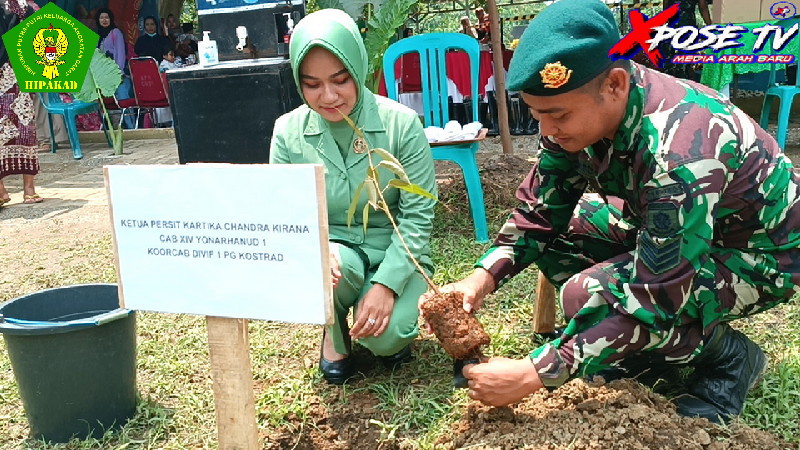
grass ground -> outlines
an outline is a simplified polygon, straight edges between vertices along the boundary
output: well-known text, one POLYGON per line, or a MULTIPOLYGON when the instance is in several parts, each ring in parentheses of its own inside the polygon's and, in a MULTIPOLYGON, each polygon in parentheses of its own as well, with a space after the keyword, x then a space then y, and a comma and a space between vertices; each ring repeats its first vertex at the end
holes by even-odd
MULTIPOLYGON (((250 324, 251 357, 255 383, 256 410, 261 437, 266 446, 281 442, 273 448, 306 448, 307 437, 325 421, 360 420, 374 449, 379 441, 390 442, 402 449, 434 449, 436 440, 449 433, 448 425, 465 414, 466 393, 451 389, 450 360, 429 335, 416 341, 416 362, 392 374, 381 368, 367 370, 367 378, 344 388, 325 386, 316 370, 320 327, 255 321, 250 324)), ((0 343, 0 420, 4 423, 0 437, 0 448, 61 449, 156 449, 217 448, 214 408, 204 319, 194 316, 138 313, 138 388, 141 398, 136 416, 120 431, 107 433, 103 438, 53 445, 27 440, 27 424, 4 343, 0 343)), ((772 364, 763 382, 750 395, 742 422, 769 431, 795 444, 800 444, 800 357, 800 303, 796 300, 762 315, 735 323, 766 349, 772 364)), ((533 334, 530 327, 536 272, 530 269, 489 299, 479 316, 493 338, 489 355, 522 356, 532 348, 533 334)), ((474 261, 487 246, 475 244, 462 186, 457 186, 443 192, 432 244, 436 267, 435 281, 440 284, 458 279, 470 272, 474 261)), ((74 248, 58 269, 33 281, 37 289, 88 282, 115 282, 110 236, 104 235, 74 248)), ((514 201, 509 186, 486 187, 491 230, 497 230, 514 201)), ((356 356, 369 360, 362 352, 356 356)))

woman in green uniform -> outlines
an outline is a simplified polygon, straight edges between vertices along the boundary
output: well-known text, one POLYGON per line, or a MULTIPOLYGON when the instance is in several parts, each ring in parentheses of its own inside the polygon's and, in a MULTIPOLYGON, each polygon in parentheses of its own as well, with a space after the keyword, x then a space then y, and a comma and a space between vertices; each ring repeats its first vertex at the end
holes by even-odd
MULTIPOLYGON (((351 340, 355 339, 380 358, 387 368, 393 369, 412 358, 409 344, 418 334, 417 300, 427 287, 423 277, 418 273, 386 216, 380 211, 370 210, 365 231, 361 213, 367 202, 367 193, 362 191, 352 226, 347 226, 347 211, 359 185, 365 179, 369 163, 366 148, 383 148, 398 158, 412 182, 435 194, 435 179, 432 155, 420 121, 414 111, 396 102, 373 94, 365 86, 367 55, 357 27, 351 18, 340 10, 327 9, 310 14, 297 24, 290 43, 290 56, 295 81, 305 104, 279 118, 275 124, 270 153, 270 163, 314 163, 324 165, 334 294, 335 324, 324 329, 319 366, 324 378, 331 384, 342 384, 357 371, 350 358, 351 340), (362 131, 365 139, 359 138, 341 115, 347 114, 362 131), (352 327, 348 323, 348 313, 354 309, 352 327)), ((435 201, 393 188, 384 192, 388 205, 411 252, 428 272, 432 272, 429 245, 435 201)), ((388 170, 380 169, 380 180, 384 186, 395 176, 388 170)), ((373 164, 380 162, 380 156, 373 156, 373 164)))

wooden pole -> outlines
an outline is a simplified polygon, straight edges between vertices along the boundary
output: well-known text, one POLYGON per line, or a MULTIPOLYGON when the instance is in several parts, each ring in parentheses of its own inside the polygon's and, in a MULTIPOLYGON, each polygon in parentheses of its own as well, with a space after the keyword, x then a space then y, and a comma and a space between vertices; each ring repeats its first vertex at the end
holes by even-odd
POLYGON ((533 331, 536 333, 553 333, 555 330, 555 320, 556 308, 555 304, 556 298, 556 293, 555 288, 543 274, 539 272, 537 288, 537 295, 536 302, 534 306, 533 331))
POLYGON ((495 82, 495 93, 498 109, 498 123, 502 146, 504 155, 513 153, 508 115, 505 76, 505 69, 503 63, 503 59, 502 34, 499 22, 499 15, 496 0, 488 0, 487 5, 489 10, 491 41, 495 82))
POLYGON ((258 450, 258 429, 256 420, 252 373, 249 349, 248 320, 244 319, 235 319, 206 316, 212 377, 215 400, 219 450, 258 450))

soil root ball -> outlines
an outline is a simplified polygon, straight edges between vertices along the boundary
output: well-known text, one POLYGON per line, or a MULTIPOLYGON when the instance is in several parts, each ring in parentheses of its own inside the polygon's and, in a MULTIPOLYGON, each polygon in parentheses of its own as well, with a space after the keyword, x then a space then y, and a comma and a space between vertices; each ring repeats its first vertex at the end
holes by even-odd
POLYGON ((444 292, 433 296, 421 306, 423 316, 433 330, 435 335, 447 353, 454 358, 459 359, 473 358, 479 355, 481 347, 490 343, 490 338, 479 321, 473 315, 464 311, 461 292, 444 292))

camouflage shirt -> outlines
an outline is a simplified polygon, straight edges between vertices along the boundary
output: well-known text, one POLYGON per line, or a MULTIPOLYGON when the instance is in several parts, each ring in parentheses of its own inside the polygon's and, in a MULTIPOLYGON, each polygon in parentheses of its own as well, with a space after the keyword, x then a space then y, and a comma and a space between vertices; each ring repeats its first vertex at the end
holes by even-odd
MULTIPOLYGON (((708 88, 633 64, 630 95, 624 119, 614 138, 597 143, 571 155, 546 138, 541 139, 540 159, 516 193, 523 206, 514 210, 491 247, 475 265, 489 270, 498 286, 537 260, 559 234, 565 232, 579 198, 588 190, 625 200, 623 215, 627 224, 631 224, 636 238, 631 279, 619 289, 606 289, 599 294, 615 312, 632 318, 666 340, 672 327, 689 322, 700 322, 706 332, 730 312, 732 306, 724 304, 715 293, 713 253, 742 252, 753 265, 740 269, 762 284, 770 287, 770 295, 789 299, 798 283, 800 267, 800 234, 800 190, 791 163, 772 138, 746 114, 708 88)), ((546 370, 544 361, 557 357, 561 343, 557 340, 533 351, 530 355, 541 374, 546 370)), ((589 370, 584 360, 570 361, 566 376, 572 377, 602 370, 595 362, 589 370)))

